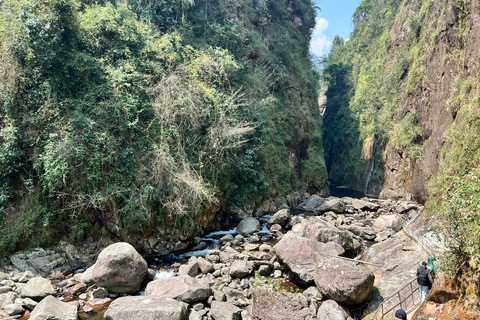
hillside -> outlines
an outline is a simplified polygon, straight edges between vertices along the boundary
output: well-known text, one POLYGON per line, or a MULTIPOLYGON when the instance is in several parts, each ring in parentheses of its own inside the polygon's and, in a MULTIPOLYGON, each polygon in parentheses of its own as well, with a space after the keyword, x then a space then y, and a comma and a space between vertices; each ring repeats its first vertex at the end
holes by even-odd
MULTIPOLYGON (((348 41, 336 37, 324 73, 328 99, 324 120, 324 144, 328 175, 332 182, 347 185, 363 191, 391 198, 411 198, 427 205, 427 215, 437 221, 436 227, 447 236, 451 252, 444 260, 443 268, 457 278, 456 283, 472 282, 468 290, 464 284, 456 287, 457 311, 461 313, 478 307, 477 303, 470 303, 479 297, 478 270, 480 251, 478 223, 480 146, 478 136, 480 132, 480 88, 479 73, 480 37, 479 9, 477 1, 443 0, 364 0, 353 15, 354 31, 348 41), (461 306, 462 297, 466 307, 461 306)), ((434 302, 443 303, 451 298, 446 295, 441 296, 434 302)))
POLYGON ((149 1, 5 0, 0 3, 0 231, 0 254, 35 245, 46 245, 64 237, 72 241, 100 238, 125 239, 133 244, 152 234, 176 230, 192 236, 222 219, 221 215, 235 207, 256 206, 264 199, 282 196, 299 188, 321 191, 325 189, 327 181, 322 149, 317 100, 318 75, 313 71, 308 49, 312 29, 315 22, 315 10, 311 0, 275 1, 227 1, 205 0, 149 1))

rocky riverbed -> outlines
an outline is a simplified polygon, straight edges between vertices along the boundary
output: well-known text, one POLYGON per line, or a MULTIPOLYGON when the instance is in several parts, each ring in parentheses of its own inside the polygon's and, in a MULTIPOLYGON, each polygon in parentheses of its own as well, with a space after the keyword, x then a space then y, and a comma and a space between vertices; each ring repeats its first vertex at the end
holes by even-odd
POLYGON ((218 249, 206 249, 207 244, 198 243, 198 248, 205 249, 206 256, 193 256, 185 263, 175 262, 164 269, 152 268, 132 246, 126 243, 116 243, 105 248, 99 253, 95 263, 87 269, 67 274, 67 270, 75 269, 75 260, 82 260, 72 245, 66 245, 70 258, 52 250, 55 256, 45 254, 48 250, 38 249, 12 256, 12 261, 16 264, 3 267, 6 272, 0 273, 0 317, 7 319, 166 319, 176 320, 245 319, 347 319, 360 318, 359 310, 371 313, 379 302, 413 278, 416 266, 428 256, 418 244, 402 232, 403 222, 417 215, 422 208, 413 202, 371 199, 325 198, 313 195, 300 202, 295 208, 299 215, 292 215, 287 204, 270 217, 266 225, 269 232, 265 233, 257 218, 248 218, 241 221, 234 232, 221 237, 218 249), (52 270, 48 276, 46 270, 52 270))

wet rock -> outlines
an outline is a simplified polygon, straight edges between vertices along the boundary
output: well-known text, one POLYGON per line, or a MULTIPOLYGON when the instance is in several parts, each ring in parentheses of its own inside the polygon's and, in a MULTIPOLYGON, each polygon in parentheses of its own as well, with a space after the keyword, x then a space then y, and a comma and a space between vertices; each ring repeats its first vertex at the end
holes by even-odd
POLYGON ((189 277, 176 277, 174 278, 166 278, 153 281, 148 284, 145 292, 146 296, 160 296, 166 298, 170 298, 189 303, 200 301, 204 301, 213 293, 208 282, 201 279, 197 279, 189 277))
POLYGON ((109 246, 100 253, 92 271, 92 277, 97 286, 106 288, 109 292, 116 293, 129 293, 138 292, 147 272, 147 263, 139 253, 129 243, 121 242, 109 246))
POLYGON ((282 209, 275 213, 269 220, 267 224, 268 227, 271 227, 272 225, 277 224, 283 227, 285 227, 289 221, 291 216, 290 212, 286 209, 282 209))
POLYGON ((320 320, 346 320, 348 319, 348 315, 338 303, 332 300, 328 300, 324 302, 323 302, 319 309, 318 310, 317 315, 317 319, 320 320))
POLYGON ((169 298, 154 296, 127 296, 115 300, 109 307, 104 316, 104 320, 147 320, 151 319, 174 320, 184 320, 188 319, 188 304, 169 298))
POLYGON ((242 234, 243 236, 251 234, 260 230, 261 228, 260 223, 257 219, 253 218, 248 218, 243 220, 238 224, 237 229, 236 228, 237 233, 242 234))
POLYGON ((50 281, 41 277, 35 277, 28 281, 26 285, 20 290, 19 290, 22 297, 27 298, 31 298, 38 301, 44 298, 48 295, 53 295, 56 293, 50 281))
POLYGON ((52 296, 47 296, 35 307, 30 316, 30 320, 46 320, 44 319, 53 320, 77 320, 77 311, 76 307, 60 301, 52 296))
POLYGON ((302 282, 307 283, 313 281, 313 274, 315 270, 315 266, 316 258, 321 254, 326 254, 338 256, 342 255, 344 253, 344 249, 336 243, 321 243, 317 241, 300 237, 292 233, 287 233, 279 242, 275 247, 278 258, 284 262, 287 266, 302 282))
POLYGON ((204 250, 208 248, 208 246, 206 242, 202 241, 200 242, 191 250, 195 251, 204 250))
POLYGON ((217 301, 213 301, 211 307, 209 314, 212 319, 217 320, 242 320, 241 313, 242 310, 239 308, 230 303, 226 302, 217 301))
POLYGON ((315 312, 309 308, 309 303, 307 298, 302 294, 276 291, 272 288, 268 286, 260 286, 253 289, 252 296, 252 315, 258 319, 267 320, 296 320, 300 319, 305 320, 312 320, 317 319, 315 312))
POLYGON ((87 285, 84 283, 79 283, 75 285, 70 289, 70 294, 75 295, 77 295, 86 291, 87 289, 87 285))
POLYGON ((341 259, 329 258, 331 259, 317 259, 314 276, 315 283, 322 294, 338 302, 346 304, 360 304, 367 300, 372 291, 375 278, 374 273, 362 264, 341 259))

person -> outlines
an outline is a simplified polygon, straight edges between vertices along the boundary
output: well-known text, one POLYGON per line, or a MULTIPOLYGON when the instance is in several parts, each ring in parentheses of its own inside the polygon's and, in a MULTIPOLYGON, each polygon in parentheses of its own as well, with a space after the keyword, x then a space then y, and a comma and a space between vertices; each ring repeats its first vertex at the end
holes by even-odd
POLYGON ((427 269, 427 262, 423 261, 421 266, 417 268, 416 277, 417 275, 417 281, 419 288, 420 298, 422 304, 424 300, 425 300, 428 294, 433 282, 433 280, 431 275, 430 270, 427 269))
POLYGON ((395 314, 395 320, 407 320, 407 316, 406 312, 402 309, 398 309, 395 314))
POLYGON ((437 267, 434 265, 433 261, 433 257, 429 257, 428 259, 428 263, 427 268, 431 270, 431 274, 433 274, 433 277, 437 275, 438 273, 437 267))

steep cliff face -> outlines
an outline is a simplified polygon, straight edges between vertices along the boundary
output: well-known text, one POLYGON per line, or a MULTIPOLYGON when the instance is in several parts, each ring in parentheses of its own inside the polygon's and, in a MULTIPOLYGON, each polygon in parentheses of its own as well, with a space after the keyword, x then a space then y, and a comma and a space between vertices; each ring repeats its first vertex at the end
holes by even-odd
POLYGON ((40 245, 67 236, 73 241, 96 237, 137 239, 178 231, 189 236, 220 219, 215 215, 220 209, 259 205, 263 199, 283 196, 298 188, 321 190, 328 184, 322 150, 317 100, 318 74, 313 70, 308 49, 312 30, 315 25, 315 7, 311 0, 225 0, 145 0, 95 0, 6 0, 0 3, 0 254, 30 245, 40 245))
POLYGON ((349 41, 344 44, 340 38, 334 46, 326 70, 327 77, 339 77, 338 66, 342 66, 343 76, 341 87, 330 80, 329 97, 324 122, 326 159, 331 180, 387 197, 413 197, 423 203, 433 191, 429 182, 448 167, 458 174, 468 172, 468 163, 458 166, 451 164, 452 159, 473 160, 478 149, 476 143, 466 146, 470 134, 476 135, 475 126, 467 125, 459 130, 471 113, 478 110, 478 85, 480 34, 479 13, 480 7, 476 1, 441 0, 437 1, 426 0, 422 1, 364 0, 356 11, 353 19, 356 27, 349 41), (342 125, 338 126, 339 113, 344 119, 342 125), (465 145, 463 153, 456 149, 460 145, 465 145), (350 150, 344 150, 341 145, 346 143, 350 150))

